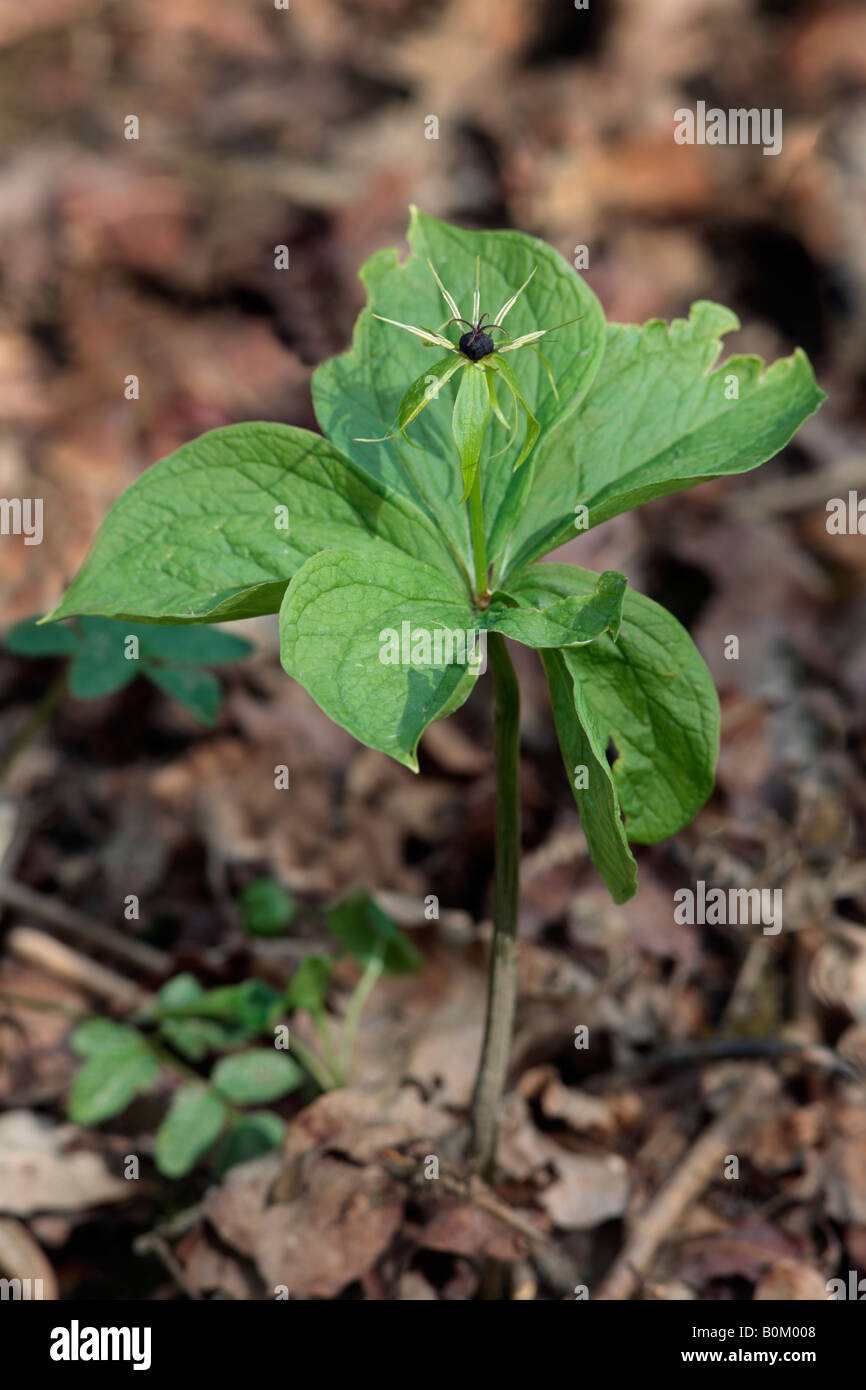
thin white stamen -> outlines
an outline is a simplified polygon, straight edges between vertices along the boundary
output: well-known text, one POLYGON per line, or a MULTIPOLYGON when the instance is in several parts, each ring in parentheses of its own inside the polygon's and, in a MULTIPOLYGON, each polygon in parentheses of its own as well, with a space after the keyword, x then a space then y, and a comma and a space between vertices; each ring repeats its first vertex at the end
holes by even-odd
POLYGON ((460 318, 459 309, 455 300, 444 286, 435 268, 428 257, 427 263, 446 302, 451 311, 454 318, 460 318))
POLYGON ((428 344, 439 346, 456 353, 458 349, 447 339, 442 336, 420 328, 393 320, 374 313, 373 317, 381 321, 401 328, 420 338, 428 344))
POLYGON ((524 283, 520 288, 503 306, 494 320, 494 326, 501 326, 506 315, 514 305, 528 285, 536 272, 537 267, 534 267, 524 283))

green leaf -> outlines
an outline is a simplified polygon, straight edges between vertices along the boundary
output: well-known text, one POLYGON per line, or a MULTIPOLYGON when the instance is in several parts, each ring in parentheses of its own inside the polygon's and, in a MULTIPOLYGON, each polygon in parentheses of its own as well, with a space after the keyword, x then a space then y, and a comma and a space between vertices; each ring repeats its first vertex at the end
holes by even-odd
MULTIPOLYGON (((159 1069, 158 1061, 139 1034, 130 1029, 134 1036, 126 1045, 110 1050, 94 1050, 76 1074, 71 1086, 68 1099, 68 1117, 76 1124, 95 1125, 123 1111, 136 1094, 149 1088, 156 1080, 159 1069)), ((92 1034, 87 1045, 93 1046, 92 1034)))
POLYGON ((688 488, 715 477, 748 471, 776 454, 825 397, 815 381, 808 359, 800 349, 766 369, 758 356, 735 356, 711 372, 721 348, 720 335, 740 327, 734 314, 722 307, 702 300, 693 305, 689 319, 667 325, 656 319, 642 326, 609 324, 603 362, 578 413, 546 435, 536 450, 536 483, 515 525, 507 568, 514 570, 579 534, 575 527, 575 506, 587 506, 590 527, 655 498, 688 488))
POLYGON ((208 991, 201 996, 170 1007, 160 1002, 153 1015, 158 1020, 181 1018, 206 1018, 241 1025, 254 1034, 268 1029, 282 1009, 282 995, 263 980, 249 979, 237 985, 223 986, 208 991))
POLYGON ((177 1007, 196 1002, 204 997, 205 991, 196 977, 189 972, 182 972, 165 982, 160 988, 157 995, 159 1003, 170 1008, 177 1007))
POLYGON ((598 577, 595 589, 589 596, 575 595, 561 599, 541 609, 528 606, 506 607, 495 593, 490 608, 482 617, 483 625, 534 648, 556 648, 587 644, 609 630, 615 641, 620 631, 623 602, 627 585, 626 577, 614 571, 606 571, 598 577))
MULTIPOLYGON (((160 1023, 160 1034, 179 1054, 193 1061, 200 1061, 210 1053, 235 1044, 242 1039, 237 1036, 237 1027, 227 1027, 213 1020, 192 1018, 188 1020, 165 1020, 160 1023)), ((167 981, 158 992, 158 1004, 169 1009, 193 1005, 205 996, 205 991, 195 977, 188 973, 182 973, 167 981)))
POLYGON ((329 930, 349 951, 363 967, 375 958, 382 957, 385 971, 389 973, 408 973, 422 968, 423 960, 412 944, 391 919, 378 905, 365 890, 358 890, 340 903, 327 914, 326 921, 329 930))
POLYGON ((256 1049, 222 1058, 211 1072, 211 1082, 227 1099, 238 1104, 265 1103, 273 1101, 289 1093, 303 1082, 304 1074, 300 1066, 283 1052, 274 1050, 256 1049))
MULTIPOLYGON (((689 821, 711 793, 719 740, 719 704, 712 678, 687 632, 668 611, 644 596, 628 589, 624 599, 622 629, 615 644, 608 635, 587 646, 561 651, 562 658, 581 690, 583 703, 594 715, 602 732, 613 740, 618 752, 612 776, 625 814, 629 840, 650 844, 673 834, 689 821)), ((597 576, 575 566, 547 564, 533 566, 510 583, 509 590, 530 603, 546 604, 567 596, 593 591, 597 576)))
POLYGON ((490 412, 490 401, 489 390, 483 368, 467 364, 460 381, 452 413, 452 433, 459 456, 463 481, 463 490, 461 502, 465 502, 471 492, 479 466, 485 429, 490 412))
POLYGON ((430 402, 438 398, 439 389, 447 383, 460 367, 465 366, 465 360, 461 355, 451 354, 431 366, 411 384, 401 401, 398 409, 397 426, 404 435, 407 428, 430 402))
POLYGON ((621 903, 633 896, 637 889, 637 867, 628 845, 612 774, 605 755, 607 741, 591 709, 583 699, 580 685, 575 681, 563 651, 549 650, 541 652, 549 686, 555 722, 566 771, 580 814, 581 822, 593 862, 616 903, 621 903), (586 788, 579 785, 585 774, 586 788))
POLYGON ((530 408, 522 391, 520 382, 511 365, 505 358, 497 356, 493 361, 496 370, 505 381, 517 402, 522 406, 527 417, 527 427, 523 446, 518 457, 513 465, 513 471, 517 472, 533 448, 538 438, 541 427, 539 421, 530 408))
POLYGON ((244 659, 254 649, 251 642, 211 625, 188 626, 184 627, 144 624, 127 628, 138 636, 141 658, 155 658, 176 665, 200 664, 208 666, 230 663, 244 659))
POLYGON ((38 619, 34 617, 20 621, 11 628, 5 639, 6 649, 16 655, 37 658, 71 655, 76 649, 77 644, 74 632, 68 627, 47 628, 39 625, 38 619))
POLYGON ((293 898, 279 882, 273 879, 261 878, 245 885, 239 895, 244 930, 253 935, 270 937, 281 935, 296 915, 296 906, 293 898))
POLYGON ((320 1012, 324 1005, 334 964, 330 958, 311 955, 304 959, 293 975, 286 989, 284 998, 287 1009, 301 1008, 313 1013, 320 1012))
POLYGON ((282 998, 280 993, 264 981, 249 979, 237 985, 222 987, 209 991, 202 1003, 202 1009, 213 1015, 230 1021, 234 1020, 255 1032, 267 1030, 281 1011, 282 998))
POLYGON ((230 1127, 219 1157, 218 1167, 221 1174, 237 1164, 249 1161, 265 1154, 282 1144, 286 1131, 285 1121, 270 1111, 255 1111, 244 1115, 230 1127))
POLYGON ((64 597, 45 621, 79 613, 170 621, 179 625, 277 612, 289 578, 306 559, 323 549, 381 538, 451 575, 461 573, 434 526, 406 498, 396 497, 327 441, 306 431, 278 424, 252 423, 229 426, 206 433, 153 466, 121 496, 105 519, 87 559, 64 597), (289 530, 280 529, 287 514, 289 530))
POLYGON ((280 614, 281 660, 286 671, 300 683, 329 717, 363 743, 384 752, 417 772, 417 744, 425 728, 454 705, 458 690, 465 699, 471 691, 471 668, 480 666, 480 654, 475 662, 466 630, 477 629, 477 615, 464 594, 437 571, 383 545, 374 552, 330 551, 313 558, 299 571, 287 593, 280 614))
MULTIPOLYGON (((557 401, 542 361, 528 349, 515 352, 512 362, 524 396, 544 431, 576 409, 599 364, 604 347, 604 316, 594 295, 568 263, 551 246, 518 232, 472 232, 440 222, 413 208, 408 234, 412 255, 402 264, 396 249, 378 251, 360 271, 369 299, 356 325, 351 351, 320 366, 313 379, 314 403, 321 428, 365 470, 423 507, 471 574, 471 549, 465 511, 460 503, 463 487, 450 429, 455 383, 449 383, 416 421, 411 438, 425 450, 421 454, 400 438, 376 444, 359 444, 356 438, 388 435, 408 383, 430 371, 430 350, 406 333, 375 320, 373 311, 405 323, 435 327, 451 314, 426 263, 428 257, 467 318, 471 310, 477 258, 480 262, 481 309, 494 314, 535 268, 536 273, 507 318, 508 331, 513 337, 580 316, 580 320, 558 331, 545 349, 560 393, 557 401)), ((513 449, 492 460, 508 435, 498 422, 486 439, 482 459, 485 518, 490 529, 512 475, 513 449)), ((456 342, 463 328, 457 325, 443 330, 456 342)))
POLYGON ((182 666, 155 665, 148 662, 143 664, 142 673, 165 694, 179 703, 196 719, 207 726, 214 725, 218 716, 222 698, 222 688, 218 679, 210 672, 182 666))
POLYGON ((248 1041, 251 1035, 249 1030, 221 1024, 211 1020, 193 1020, 186 1021, 166 1021, 160 1025, 160 1034, 167 1044, 181 1056, 193 1062, 201 1061, 212 1053, 230 1050, 242 1042, 248 1041))
POLYGON ((155 1137, 154 1154, 157 1168, 163 1175, 173 1178, 182 1176, 191 1170, 198 1160, 217 1139, 226 1121, 228 1112, 222 1100, 213 1090, 201 1083, 191 1082, 181 1087, 175 1092, 168 1112, 159 1127, 155 1137))
POLYGON ((77 624, 79 635, 76 654, 69 670, 69 688, 72 695, 83 700, 102 697, 116 692, 131 683, 142 672, 139 661, 126 655, 128 630, 122 623, 95 618, 81 618, 77 624))
POLYGON ((136 1028, 104 1018, 95 1018, 87 1020, 76 1027, 70 1035, 68 1041, 72 1050, 81 1056, 87 1057, 108 1053, 116 1055, 137 1048, 146 1047, 143 1038, 136 1028))

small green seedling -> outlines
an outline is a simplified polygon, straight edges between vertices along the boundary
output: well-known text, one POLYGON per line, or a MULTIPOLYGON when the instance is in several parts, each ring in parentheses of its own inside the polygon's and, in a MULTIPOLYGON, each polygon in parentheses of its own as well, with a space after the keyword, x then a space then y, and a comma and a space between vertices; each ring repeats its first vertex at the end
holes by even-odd
POLYGON ((189 973, 178 974, 161 987, 155 1002, 126 1024, 95 1017, 82 1022, 71 1034, 70 1046, 84 1060, 73 1081, 68 1100, 69 1119, 83 1125, 96 1125, 122 1112, 136 1096, 153 1088, 164 1066, 182 1078, 155 1136, 154 1157, 158 1171, 171 1178, 186 1175, 219 1140, 217 1163, 220 1171, 267 1151, 282 1142, 285 1122, 272 1111, 245 1107, 267 1105, 283 1098, 308 1080, 324 1092, 346 1083, 358 1024, 373 987, 383 973, 403 973, 421 968, 421 958, 406 938, 365 891, 358 891, 336 906, 324 920, 339 946, 336 956, 306 956, 282 993, 258 978, 207 990, 189 973), (333 968, 339 956, 348 954, 356 960, 362 972, 349 998, 340 1029, 334 1031, 326 1009, 333 968), (307 1045, 280 1020, 298 1010, 309 1013, 321 1042, 321 1054, 307 1045), (198 1069, 216 1056, 206 1079, 198 1069), (269 1038, 272 1046, 250 1046, 269 1038))
POLYGON ((230 663, 245 658, 253 648, 246 640, 216 628, 184 629, 170 625, 119 623, 103 617, 82 617, 63 625, 44 627, 39 619, 26 619, 13 626, 5 640, 6 649, 16 655, 38 659, 60 657, 69 659, 68 669, 56 680, 0 763, 0 772, 4 772, 67 694, 84 701, 115 694, 141 675, 182 706, 203 725, 214 725, 219 713, 222 695, 220 683, 207 667, 230 663))
POLYGON ((267 937, 281 936, 295 917, 296 905, 292 897, 278 880, 261 877, 246 884, 239 894, 239 900, 243 929, 251 935, 267 937))
POLYGON ((768 367, 755 356, 732 356, 717 367, 721 336, 740 326, 730 310, 702 300, 673 324, 609 325, 593 292, 552 248, 519 232, 467 232, 412 210, 409 260, 382 249, 361 270, 368 294, 349 352, 321 365, 313 380, 314 401, 323 436, 280 424, 239 424, 205 434, 154 466, 115 503, 76 579, 49 619, 85 614, 186 625, 279 612, 282 664, 332 719, 365 743, 417 771, 417 747, 425 729, 463 704, 489 658, 496 701, 497 816, 494 933, 486 1030, 472 1107, 473 1156, 490 1173, 515 1005, 519 829, 518 689, 505 638, 539 651, 550 689, 553 717, 592 860, 617 903, 636 892, 636 865, 628 842, 653 843, 675 834, 711 793, 719 738, 719 705, 711 677, 687 633, 665 609, 628 588, 624 576, 539 561, 566 541, 638 505, 720 476, 745 472, 773 456, 824 399, 802 350, 768 367), (464 333, 441 322, 443 300, 454 319, 472 295, 471 318, 464 333), (514 406, 511 420, 500 404, 500 385, 514 406), (523 439, 515 439, 519 411, 527 421, 523 439))

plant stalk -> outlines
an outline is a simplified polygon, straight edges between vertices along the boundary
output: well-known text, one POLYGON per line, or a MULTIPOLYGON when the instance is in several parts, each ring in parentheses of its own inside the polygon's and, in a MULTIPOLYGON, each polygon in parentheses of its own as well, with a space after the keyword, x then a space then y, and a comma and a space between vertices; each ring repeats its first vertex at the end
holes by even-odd
POLYGON ((355 1037, 362 1013, 367 1001, 384 969, 383 955, 374 955, 367 963, 361 976, 350 998, 343 1024, 340 1042, 340 1072, 345 1079, 349 1073, 355 1037))
POLYGON ((494 1171, 499 1110, 506 1080, 514 1018, 517 987, 517 932, 520 832, 519 729, 519 687, 504 637, 492 632, 488 634, 488 652, 495 692, 496 821, 495 838, 495 876, 493 929, 484 1038, 471 1107, 471 1156, 478 1162, 482 1175, 490 1181, 494 1171))
POLYGON ((333 1073, 318 1056, 315 1052, 290 1032, 289 1041, 289 1049, 317 1083, 324 1093, 338 1088, 342 1083, 342 1079, 333 1073))
POLYGON ((17 757, 28 746, 62 701, 67 691, 67 679, 65 671, 48 689, 27 719, 0 759, 0 781, 5 779, 17 757))
POLYGON ((483 610, 489 606, 489 587, 481 486, 481 471, 480 466, 476 471, 472 488, 469 495, 470 530, 473 554, 476 595, 476 601, 483 610))

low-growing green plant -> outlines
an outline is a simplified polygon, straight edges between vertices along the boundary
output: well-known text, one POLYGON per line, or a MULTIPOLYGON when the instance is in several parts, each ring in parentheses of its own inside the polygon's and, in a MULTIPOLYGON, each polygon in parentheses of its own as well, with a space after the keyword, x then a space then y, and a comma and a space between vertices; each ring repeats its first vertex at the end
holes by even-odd
POLYGON ((96 1017, 85 1020, 71 1033, 70 1046, 83 1060, 70 1089, 67 1114, 76 1123, 94 1126, 122 1112, 136 1096, 153 1088, 163 1065, 175 1071, 182 1080, 155 1135, 154 1157, 158 1170, 170 1178, 185 1175, 219 1139, 219 1170, 266 1152, 282 1141, 285 1125, 273 1111, 245 1107, 266 1105, 286 1096, 308 1079, 322 1091, 346 1084, 358 1022, 375 983, 383 973, 403 973, 421 968, 421 959, 413 946, 365 891, 357 891, 327 913, 324 921, 340 947, 334 956, 307 955, 282 993, 260 978, 206 990, 191 973, 181 973, 163 984, 154 1002, 126 1023, 96 1017), (349 998, 341 1027, 334 1032, 327 1016, 326 1003, 335 961, 345 954, 355 958, 362 972, 349 998), (309 1012, 322 1046, 318 1052, 279 1021, 298 1010, 309 1012), (206 1079, 195 1069, 217 1057, 206 1079), (272 1046, 249 1046, 268 1037, 272 1046))
POLYGON ((802 350, 766 368, 757 356, 733 356, 714 369, 722 335, 739 327, 733 312, 704 300, 673 324, 609 325, 593 292, 552 248, 519 232, 467 232, 412 210, 407 261, 391 250, 378 251, 360 272, 369 294, 349 352, 320 366, 312 388, 322 435, 280 424, 239 424, 205 434, 154 466, 115 503, 76 579, 50 618, 89 614, 190 625, 279 611, 282 664, 336 723, 414 771, 422 732, 465 702, 484 664, 478 649, 486 643, 496 701, 497 814, 493 944, 486 1029, 472 1107, 473 1153, 486 1172, 491 1168, 515 1004, 519 843, 518 687, 505 638, 538 650, 547 676, 556 728, 592 860, 617 903, 636 892, 636 864, 628 843, 654 843, 679 831, 711 794, 718 743, 718 702, 710 675, 686 632, 666 610, 627 587, 624 576, 539 561, 569 539, 640 504, 722 475, 747 471, 774 455, 824 399, 802 350), (472 295, 471 321, 450 331, 442 309, 456 319, 472 295))
POLYGON ((222 693, 219 681, 207 667, 226 664, 245 658, 253 648, 247 640, 213 627, 188 630, 172 626, 122 624, 104 617, 84 616, 67 623, 46 627, 36 618, 22 620, 10 629, 4 644, 12 654, 37 659, 68 658, 68 667, 52 685, 0 762, 0 776, 68 694, 85 701, 117 693, 141 675, 185 708, 199 722, 211 726, 219 715, 222 693))
POLYGON ((282 935, 295 916, 297 908, 294 900, 281 883, 271 878, 258 878, 247 883, 239 894, 239 900, 243 929, 251 935, 269 937, 282 935))

